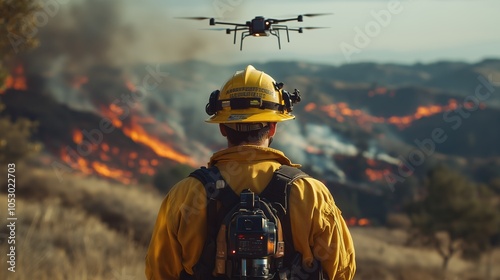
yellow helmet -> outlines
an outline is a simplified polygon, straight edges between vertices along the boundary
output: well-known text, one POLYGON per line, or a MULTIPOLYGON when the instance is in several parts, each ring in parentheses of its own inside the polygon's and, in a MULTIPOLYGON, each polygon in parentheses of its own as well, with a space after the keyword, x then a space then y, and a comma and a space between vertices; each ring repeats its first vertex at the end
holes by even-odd
POLYGON ((296 118, 291 113, 294 104, 300 101, 300 94, 298 90, 290 93, 282 89, 283 83, 276 83, 272 77, 261 71, 256 70, 252 65, 248 65, 243 71, 236 72, 224 85, 220 91, 216 90, 210 95, 209 102, 206 106, 206 113, 211 116, 206 122, 227 124, 236 123, 249 123, 280 122, 296 118))

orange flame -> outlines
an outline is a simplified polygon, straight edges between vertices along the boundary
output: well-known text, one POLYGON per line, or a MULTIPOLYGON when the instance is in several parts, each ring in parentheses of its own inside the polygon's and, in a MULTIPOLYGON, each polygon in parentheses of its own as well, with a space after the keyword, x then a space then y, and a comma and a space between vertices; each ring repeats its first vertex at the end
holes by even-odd
POLYGON ((349 108, 348 104, 344 102, 339 103, 327 105, 320 107, 320 109, 328 114, 331 118, 335 118, 339 122, 344 122, 346 117, 355 119, 358 124, 363 125, 367 123, 380 123, 384 121, 383 117, 378 117, 372 116, 358 109, 352 110, 354 109, 349 108))
POLYGON ((414 114, 406 116, 400 117, 393 116, 388 119, 387 122, 396 126, 401 129, 408 127, 413 122, 416 120, 438 114, 442 112, 453 110, 458 107, 457 101, 455 99, 451 99, 448 101, 448 105, 441 106, 437 105, 419 106, 414 114))
POLYGON ((310 112, 316 109, 316 104, 311 102, 312 103, 308 103, 304 108, 304 109, 306 112, 310 112))
POLYGON ((116 128, 121 128, 123 124, 119 117, 123 112, 123 109, 118 106, 114 104, 110 104, 112 105, 109 105, 109 108, 105 107, 101 107, 101 113, 102 113, 104 117, 108 118, 111 122, 116 128))
POLYGON ((109 168, 108 166, 102 163, 96 161, 92 163, 92 166, 97 173, 103 176, 114 179, 121 182, 125 184, 131 183, 131 179, 128 177, 131 177, 131 173, 123 170, 109 168))
POLYGON ((108 152, 109 150, 110 149, 108 144, 104 143, 101 145, 101 149, 105 152, 108 152))
POLYGON ((358 220, 358 225, 361 226, 366 226, 370 225, 370 221, 369 220, 365 218, 362 218, 358 220))
POLYGON ((27 90, 27 87, 26 78, 24 74, 24 69, 22 65, 18 65, 14 70, 13 73, 7 76, 4 82, 3 88, 0 88, 0 94, 4 94, 7 89, 24 90, 27 90))
POLYGON ((359 219, 355 217, 350 217, 350 218, 345 220, 347 225, 351 227, 355 226, 359 226, 364 227, 362 226, 367 226, 371 225, 371 223, 369 219, 365 218, 359 218, 359 219))
POLYGON ((137 88, 136 90, 136 87, 131 81, 127 80, 125 82, 126 87, 132 92, 136 92, 137 88))
POLYGON ((386 175, 390 173, 390 170, 379 170, 368 168, 365 170, 365 174, 369 180, 373 182, 378 181, 380 181, 384 179, 386 175))
POLYGON ((73 130, 73 139, 74 143, 79 144, 81 144, 83 140, 83 135, 81 131, 77 129, 73 130))
POLYGON ((72 160, 70 156, 66 151, 67 150, 63 149, 61 151, 61 159, 70 166, 74 169, 79 170, 83 173, 86 174, 92 174, 92 170, 89 168, 88 163, 85 159, 79 156, 77 156, 76 161, 72 160))
POLYGON ((174 150, 167 144, 154 137, 149 135, 141 126, 136 123, 136 118, 133 116, 131 116, 131 127, 124 127, 123 130, 124 134, 130 137, 134 142, 141 143, 151 148, 157 155, 174 160, 178 162, 194 166, 197 164, 188 156, 180 153, 174 150))
MULTIPOLYGON (((403 116, 392 116, 388 118, 373 116, 364 112, 364 111, 357 109, 351 109, 346 102, 333 103, 328 105, 321 106, 320 110, 326 113, 330 117, 335 119, 339 122, 344 122, 346 118, 353 119, 360 125, 363 125, 375 123, 388 123, 396 126, 401 129, 403 129, 411 125, 416 120, 427 117, 458 108, 458 102, 454 99, 450 99, 447 105, 436 105, 418 106, 414 114, 403 116)), ((310 102, 306 107, 308 112, 312 111, 316 108, 316 104, 310 102)), ((465 107, 473 107, 475 104, 464 104, 465 107)), ((479 104, 479 108, 483 109, 487 106, 483 104, 479 104)))

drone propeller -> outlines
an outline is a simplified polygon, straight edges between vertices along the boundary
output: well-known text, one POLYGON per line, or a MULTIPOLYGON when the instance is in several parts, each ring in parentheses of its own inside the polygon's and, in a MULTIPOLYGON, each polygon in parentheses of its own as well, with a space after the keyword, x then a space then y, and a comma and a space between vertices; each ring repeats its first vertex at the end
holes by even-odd
POLYGON ((301 14, 304 16, 309 17, 324 16, 329 15, 333 15, 333 13, 310 13, 306 14, 301 14))
POLYGON ((331 27, 300 27, 303 29, 307 30, 322 29, 327 29, 331 27))
POLYGON ((301 15, 305 17, 314 17, 319 16, 334 15, 334 13, 308 13, 304 14, 290 14, 278 16, 275 18, 290 17, 296 17, 301 15))
POLYGON ((177 19, 181 19, 196 20, 202 20, 211 19, 211 17, 174 17, 177 19))

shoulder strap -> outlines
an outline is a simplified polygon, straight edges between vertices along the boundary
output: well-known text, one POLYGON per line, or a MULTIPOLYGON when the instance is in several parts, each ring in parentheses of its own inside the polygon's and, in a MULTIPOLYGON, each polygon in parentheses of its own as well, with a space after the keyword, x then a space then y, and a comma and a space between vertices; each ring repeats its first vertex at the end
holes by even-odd
POLYGON ((291 264, 296 251, 293 244, 290 216, 288 210, 290 192, 293 182, 301 178, 309 177, 309 175, 297 168, 285 165, 283 165, 275 171, 271 180, 264 190, 259 196, 273 202, 279 203, 284 211, 280 216, 283 229, 283 233, 285 241, 285 261, 284 259, 285 266, 289 266, 291 264))
MULTIPOLYGON (((222 221, 223 217, 219 217, 218 205, 218 201, 221 203, 222 213, 231 208, 239 202, 239 197, 225 182, 219 170, 215 165, 209 168, 203 167, 192 172, 189 176, 195 178, 201 182, 205 189, 207 198, 207 234, 206 239, 200 258, 197 263, 193 268, 194 275, 194 279, 201 280, 211 279, 212 272, 215 266, 216 243, 217 233, 219 227, 222 221)), ((186 274, 184 271, 184 277, 186 274)))
POLYGON ((275 171, 271 180, 264 190, 260 195, 260 196, 272 201, 280 203, 287 211, 288 208, 288 200, 291 186, 295 180, 302 178, 309 177, 309 175, 297 168, 285 165, 281 165, 280 168, 275 171))

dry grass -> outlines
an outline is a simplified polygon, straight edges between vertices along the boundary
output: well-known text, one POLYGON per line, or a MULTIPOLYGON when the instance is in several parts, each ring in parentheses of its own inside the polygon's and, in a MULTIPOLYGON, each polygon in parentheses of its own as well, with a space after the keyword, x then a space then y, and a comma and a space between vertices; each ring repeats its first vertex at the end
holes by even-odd
MULTIPOLYGON (((407 231, 394 229, 390 230, 386 228, 353 228, 351 231, 356 248, 358 267, 358 271, 356 279, 371 280, 376 280, 380 279, 389 280, 409 280, 432 279, 474 280, 485 279, 486 261, 482 260, 475 263, 465 261, 456 256, 450 261, 447 273, 444 275, 441 269, 442 260, 435 250, 424 248, 418 248, 405 246, 408 236, 407 231)), ((500 269, 494 265, 492 267, 492 279, 500 279, 500 269)), ((493 264, 500 262, 500 251, 496 250, 494 254, 493 259, 493 264)))
MULTIPOLYGON (((130 275, 142 275, 143 269, 144 247, 131 242, 131 238, 110 229, 106 224, 94 217, 90 216, 83 211, 76 208, 72 209, 64 207, 58 199, 49 199, 39 203, 33 203, 23 200, 17 200, 17 213, 18 221, 16 229, 17 249, 16 273, 12 273, 3 268, 0 273, 0 279, 125 279, 114 276, 122 274, 121 268, 125 268, 130 275)), ((2 253, 0 257, 0 261, 5 264, 7 260, 6 254, 2 253)), ((7 243, 2 243, 0 252, 7 252, 7 243)), ((0 199, 6 202, 6 196, 2 195, 0 199)), ((2 211, 2 222, 6 219, 2 211)))
MULTIPOLYGON (((144 257, 156 216, 162 197, 137 186, 128 187, 109 183, 98 179, 85 179, 74 176, 66 176, 63 182, 59 182, 55 176, 42 170, 34 170, 31 174, 17 183, 16 215, 18 219, 16 230, 16 248, 17 252, 16 273, 11 273, 2 265, 0 279, 97 279, 110 279, 123 280, 144 279, 144 257)), ((2 239, 0 247, 0 262, 6 264, 7 243, 2 239)), ((0 233, 5 236, 7 229, 3 222, 7 220, 3 210, 0 215, 2 226, 0 233)), ((0 194, 0 209, 6 209, 6 194, 0 194)))
MULTIPOLYGON (((66 175, 63 182, 58 181, 55 175, 44 170, 31 170, 30 174, 18 174, 19 178, 17 193, 17 254, 16 273, 8 272, 3 264, 0 273, 0 279, 25 279, 132 280, 144 279, 144 257, 159 206, 164 196, 142 186, 126 186, 111 183, 94 178, 89 178, 73 175, 66 175)), ((404 246, 407 236, 406 231, 395 229, 373 228, 353 228, 352 233, 356 248, 358 271, 355 280, 412 280, 433 279, 474 280, 485 279, 485 261, 475 265, 455 258, 450 262, 450 272, 445 278, 440 271, 441 259, 434 251, 420 248, 410 248, 404 246)), ((0 237, 0 262, 6 263, 7 243, 0 237)), ((5 211, 1 210, 0 217, 2 224, 0 230, 1 236, 5 236, 7 229, 4 224, 6 220, 5 211)), ((0 209, 6 209, 6 194, 0 194, 0 209)), ((500 251, 496 251, 492 260, 493 265, 500 263, 500 251)), ((493 279, 500 279, 500 268, 493 266, 493 279)), ((5 192, 5 187, 1 185, 1 190, 5 192)))

